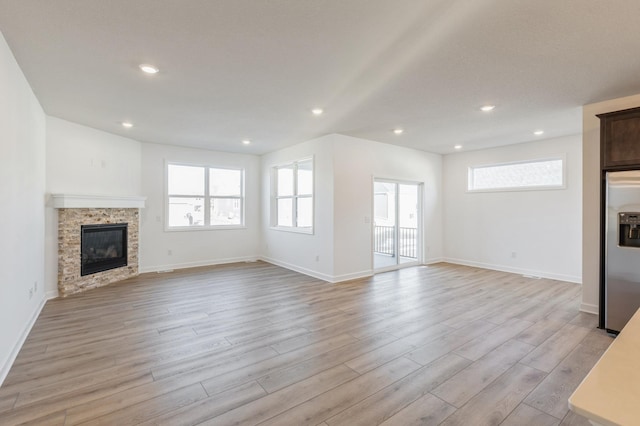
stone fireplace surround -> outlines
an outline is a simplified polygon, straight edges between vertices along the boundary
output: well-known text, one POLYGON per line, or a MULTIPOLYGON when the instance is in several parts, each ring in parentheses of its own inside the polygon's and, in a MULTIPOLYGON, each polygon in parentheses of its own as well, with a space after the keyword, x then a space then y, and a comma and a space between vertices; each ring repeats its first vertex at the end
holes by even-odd
POLYGON ((132 196, 122 197, 69 195, 55 194, 51 196, 53 207, 58 208, 58 287, 59 295, 63 297, 106 285, 138 275, 139 225, 139 209, 144 207, 145 197, 132 196), (114 224, 117 223, 128 223, 127 246, 128 253, 127 266, 113 269, 89 275, 81 276, 81 226, 95 224, 114 224))

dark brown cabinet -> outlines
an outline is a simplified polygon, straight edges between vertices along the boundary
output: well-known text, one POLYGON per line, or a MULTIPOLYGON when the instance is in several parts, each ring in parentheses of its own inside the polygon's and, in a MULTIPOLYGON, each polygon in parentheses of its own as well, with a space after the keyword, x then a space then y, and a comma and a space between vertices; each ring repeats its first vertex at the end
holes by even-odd
POLYGON ((607 113, 598 115, 601 121, 601 164, 603 170, 627 169, 636 167, 640 168, 640 107, 631 109, 607 113))

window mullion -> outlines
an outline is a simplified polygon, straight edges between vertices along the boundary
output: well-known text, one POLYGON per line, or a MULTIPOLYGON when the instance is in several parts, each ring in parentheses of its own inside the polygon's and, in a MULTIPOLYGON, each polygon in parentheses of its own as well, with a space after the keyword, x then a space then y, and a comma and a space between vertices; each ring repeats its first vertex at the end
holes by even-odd
POLYGON ((246 219, 245 215, 246 213, 244 207, 244 199, 246 190, 245 185, 245 173, 243 172, 240 177, 240 195, 239 200, 240 198, 239 204, 240 208, 241 220, 242 225, 246 225, 246 219))
POLYGON ((297 207, 298 189, 298 163, 295 161, 293 169, 293 185, 292 208, 292 223, 294 227, 298 227, 297 207))
POLYGON ((209 183, 209 167, 205 167, 205 174, 204 172, 205 180, 205 186, 204 184, 205 190, 204 207, 205 211, 204 214, 205 226, 211 226, 211 217, 210 219, 211 211, 211 201, 209 183))

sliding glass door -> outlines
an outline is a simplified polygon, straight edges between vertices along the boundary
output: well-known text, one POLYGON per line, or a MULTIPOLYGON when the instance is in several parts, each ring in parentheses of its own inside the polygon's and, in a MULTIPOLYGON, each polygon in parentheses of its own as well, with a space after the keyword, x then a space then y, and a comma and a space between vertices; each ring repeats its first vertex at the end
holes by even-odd
POLYGON ((421 221, 421 184, 375 179, 374 184, 374 212, 373 247, 374 269, 379 270, 393 269, 405 264, 419 264, 421 257, 421 231, 420 227, 421 221))

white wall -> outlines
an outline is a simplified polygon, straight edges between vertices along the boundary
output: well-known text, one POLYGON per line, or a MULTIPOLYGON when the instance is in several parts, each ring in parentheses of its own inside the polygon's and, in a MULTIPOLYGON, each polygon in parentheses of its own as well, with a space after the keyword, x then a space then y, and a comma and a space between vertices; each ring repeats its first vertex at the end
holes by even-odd
POLYGON ((425 245, 428 249, 423 260, 427 262, 439 259, 442 255, 441 208, 441 156, 424 152, 342 135, 332 134, 263 156, 262 185, 263 212, 269 213, 271 204, 270 173, 274 166, 313 155, 315 169, 314 234, 310 235, 284 231, 271 228, 269 214, 263 216, 263 257, 269 261, 328 281, 335 282, 373 274, 372 255, 372 240, 373 178, 387 178, 424 183, 424 215, 425 245))
POLYGON ((329 281, 333 279, 333 211, 333 168, 332 147, 334 142, 342 137, 338 135, 328 135, 262 156, 261 190, 263 235, 261 250, 263 259, 273 263, 329 281), (271 170, 275 166, 306 158, 314 157, 314 234, 305 234, 273 229, 270 225, 271 191, 271 170))
POLYGON ((582 155, 580 134, 565 137, 490 149, 446 155, 444 159, 444 233, 446 237, 444 248, 446 260, 450 262, 581 283, 581 239, 582 155), (558 190, 490 192, 467 193, 468 166, 546 158, 557 154, 566 154, 566 188, 558 190))
POLYGON ((141 195, 141 143, 132 139, 126 138, 57 118, 47 116, 47 192, 90 195, 141 195))
POLYGON ((0 242, 0 380, 1 384, 45 301, 44 294, 44 213, 45 187, 45 115, 0 32, 0 167, 0 197, 3 207, 0 211, 0 231, 2 235, 0 242), (38 287, 30 299, 28 292, 34 288, 36 282, 38 287))
POLYGON ((640 94, 591 104, 583 106, 583 184, 585 189, 583 200, 583 285, 582 310, 598 314, 599 298, 599 275, 600 257, 599 253, 600 207, 600 121, 596 115, 640 106, 640 94))
POLYGON ((380 178, 423 183, 423 255, 422 262, 427 263, 440 260, 442 256, 442 156, 425 152, 341 135, 334 145, 334 279, 338 281, 372 274, 373 178, 380 178))
MULTIPOLYGON (((47 124, 46 139, 46 189, 47 195, 54 194, 113 195, 141 195, 141 166, 141 143, 133 140, 115 135, 57 118, 48 116, 46 120, 47 124)), ((57 297, 57 251, 58 247, 57 234, 57 210, 47 206, 46 211, 46 292, 49 297, 57 297)))
POLYGON ((142 195, 147 196, 146 208, 141 211, 140 257, 140 272, 157 271, 240 261, 254 260, 258 257, 260 241, 260 204, 259 200, 260 184, 260 159, 256 156, 185 148, 173 146, 144 143, 142 147, 142 195), (165 231, 165 172, 166 162, 178 162, 188 164, 245 168, 245 229, 178 231, 165 231))

